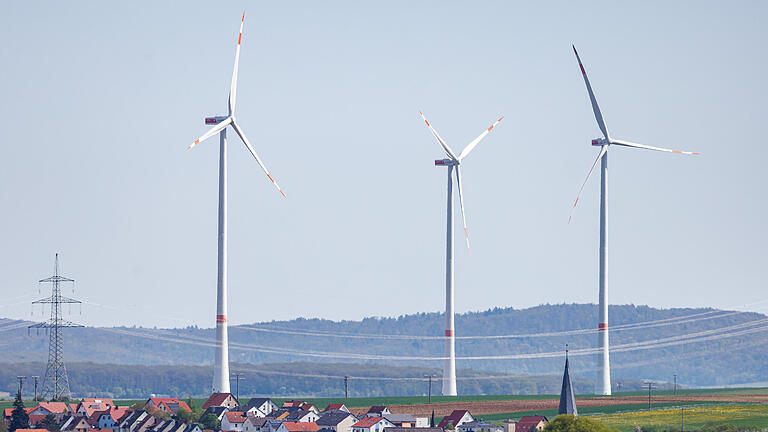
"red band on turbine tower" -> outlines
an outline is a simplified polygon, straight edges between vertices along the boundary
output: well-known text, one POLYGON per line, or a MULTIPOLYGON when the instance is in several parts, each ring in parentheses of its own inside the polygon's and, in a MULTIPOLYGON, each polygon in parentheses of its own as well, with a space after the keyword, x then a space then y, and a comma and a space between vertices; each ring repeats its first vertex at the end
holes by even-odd
POLYGON ((453 330, 445 330, 445 336, 448 337, 452 337, 453 335, 453 330))
POLYGON ((216 322, 219 323, 226 323, 227 321, 226 315, 216 315, 216 322))
POLYGON ((598 328, 599 331, 604 331, 608 329, 608 324, 606 323, 599 323, 598 328))

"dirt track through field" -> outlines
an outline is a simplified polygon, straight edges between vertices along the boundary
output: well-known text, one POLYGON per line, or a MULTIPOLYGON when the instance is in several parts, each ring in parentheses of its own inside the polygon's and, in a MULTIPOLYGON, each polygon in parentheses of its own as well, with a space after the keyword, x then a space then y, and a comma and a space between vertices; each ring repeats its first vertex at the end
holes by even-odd
MULTIPOLYGON (((450 414, 453 410, 462 409, 468 410, 474 415, 486 415, 490 414, 557 409, 559 404, 559 399, 539 399, 535 400, 514 400, 457 402, 433 404, 399 405, 388 406, 392 412, 398 414, 409 414, 419 417, 430 417, 433 409, 437 418, 450 414)), ((652 399, 654 403, 671 403, 710 402, 768 403, 768 395, 745 395, 711 394, 713 395, 655 396, 652 399)), ((620 397, 598 397, 576 398, 576 407, 586 407, 619 405, 640 404, 647 403, 647 396, 624 396, 620 397)), ((364 414, 368 409, 351 409, 356 414, 364 414)))

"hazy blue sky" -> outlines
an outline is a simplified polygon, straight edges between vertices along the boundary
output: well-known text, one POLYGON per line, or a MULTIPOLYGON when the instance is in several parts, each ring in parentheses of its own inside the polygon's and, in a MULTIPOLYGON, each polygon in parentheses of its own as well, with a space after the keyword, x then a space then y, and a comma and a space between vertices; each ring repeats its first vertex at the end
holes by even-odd
MULTIPOLYGON (((698 158, 616 147, 610 151, 609 299, 611 303, 730 307, 766 299, 767 268, 765 103, 768 98, 766 49, 768 2, 593 2, 587 7, 571 2, 238 2, 126 2, 114 3, 8 2, 0 15, 1 100, 0 121, 4 133, 0 156, 0 316, 30 319, 29 301, 40 296, 36 281, 52 274, 53 254, 59 250, 64 274, 77 280, 75 296, 89 303, 73 320, 91 325, 212 326, 215 310, 217 172, 217 142, 215 138, 186 153, 183 149, 205 131, 204 116, 225 112, 240 13, 247 8, 240 71, 237 119, 289 197, 282 199, 238 140, 230 140, 230 319, 233 324, 304 316, 346 320, 444 309, 445 169, 432 166, 443 153, 417 114, 420 108, 457 152, 501 114, 506 118, 464 163, 465 200, 473 249, 468 256, 457 224, 456 311, 597 300, 598 177, 589 183, 572 223, 567 225, 569 207, 598 150, 588 143, 599 134, 571 45, 577 44, 613 136, 651 145, 702 152, 698 158)), ((767 312, 766 302, 748 309, 767 312)))

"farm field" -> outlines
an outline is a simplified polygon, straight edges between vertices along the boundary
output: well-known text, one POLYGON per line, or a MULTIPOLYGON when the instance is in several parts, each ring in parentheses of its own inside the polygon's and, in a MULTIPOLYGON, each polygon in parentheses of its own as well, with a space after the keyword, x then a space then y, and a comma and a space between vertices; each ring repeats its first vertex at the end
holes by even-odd
POLYGON ((733 404, 735 405, 691 407, 682 410, 678 408, 599 415, 592 417, 611 427, 617 428, 623 432, 633 431, 635 426, 654 426, 671 430, 681 430, 681 420, 684 419, 685 429, 694 429, 710 423, 715 424, 729 424, 738 426, 764 428, 768 428, 768 405, 764 404, 733 404))

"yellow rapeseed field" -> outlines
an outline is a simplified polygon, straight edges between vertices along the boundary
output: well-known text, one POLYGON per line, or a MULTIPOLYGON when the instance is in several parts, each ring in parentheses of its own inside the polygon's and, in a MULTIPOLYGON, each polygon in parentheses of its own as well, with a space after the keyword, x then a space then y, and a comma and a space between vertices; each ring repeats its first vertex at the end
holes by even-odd
POLYGON ((747 405, 731 405, 684 408, 684 410, 677 408, 663 409, 648 411, 631 412, 593 416, 593 418, 602 422, 609 426, 618 428, 622 430, 629 430, 633 427, 646 425, 671 426, 675 425, 679 428, 683 414, 686 426, 699 426, 710 422, 723 423, 728 423, 732 422, 741 424, 768 425, 768 405, 762 404, 749 404, 747 405))

